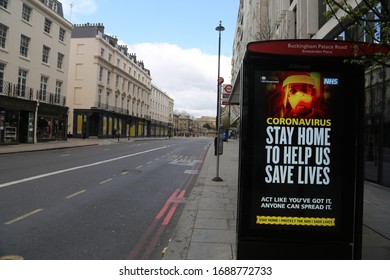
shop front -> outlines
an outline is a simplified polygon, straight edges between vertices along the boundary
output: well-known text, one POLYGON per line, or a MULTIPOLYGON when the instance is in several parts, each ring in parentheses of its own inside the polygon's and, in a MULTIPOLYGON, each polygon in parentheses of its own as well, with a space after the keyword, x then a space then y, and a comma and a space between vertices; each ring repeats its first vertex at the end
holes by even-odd
POLYGON ((68 107, 63 107, 44 103, 40 103, 38 108, 37 129, 36 135, 38 143, 39 142, 55 140, 66 140, 66 128, 68 107))
POLYGON ((30 143, 34 143, 34 125, 36 106, 37 102, 28 100, 20 99, 16 99, 11 97, 5 96, 0 96, 0 144, 9 144, 30 143))
POLYGON ((80 138, 87 138, 91 137, 102 138, 114 138, 115 132, 119 130, 120 137, 142 137, 149 136, 151 132, 150 123, 146 120, 119 113, 105 111, 100 109, 84 110, 80 109, 74 111, 73 131, 72 132, 73 137, 80 138))

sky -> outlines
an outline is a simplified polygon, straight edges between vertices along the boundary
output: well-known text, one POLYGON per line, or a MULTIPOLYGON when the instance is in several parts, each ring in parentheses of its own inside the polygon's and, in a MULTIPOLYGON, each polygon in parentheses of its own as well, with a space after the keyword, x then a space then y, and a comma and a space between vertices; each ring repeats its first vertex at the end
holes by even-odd
POLYGON ((105 33, 116 36, 120 44, 127 45, 130 53, 136 53, 137 59, 143 61, 146 68, 151 71, 152 83, 169 96, 174 99, 174 110, 180 113, 185 112, 196 118, 203 116, 216 116, 217 102, 218 57, 219 33, 215 29, 221 21, 225 29, 221 34, 220 76, 224 78, 226 84, 231 84, 231 62, 233 43, 240 0, 59 0, 63 5, 64 17, 74 24, 95 23, 102 23, 105 27, 105 33))

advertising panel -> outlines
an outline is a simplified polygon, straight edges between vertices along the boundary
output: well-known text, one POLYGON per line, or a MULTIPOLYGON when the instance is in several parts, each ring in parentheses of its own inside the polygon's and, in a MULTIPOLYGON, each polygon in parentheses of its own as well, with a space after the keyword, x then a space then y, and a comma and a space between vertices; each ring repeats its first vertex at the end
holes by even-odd
MULTIPOLYGON (((334 57, 306 55, 302 53, 298 55, 261 53, 261 45, 250 45, 246 56, 242 68, 241 124, 238 215, 238 236, 237 255, 239 259, 346 259, 359 258, 361 246, 362 206, 362 156, 364 70, 362 66, 345 63, 345 57, 339 57, 333 52, 334 57)), ((331 49, 333 43, 345 51, 346 47, 342 43, 322 42, 331 49)), ((309 42, 314 46, 318 46, 318 42, 309 42)), ((294 41, 289 44, 295 46, 298 44, 294 41)), ((286 49, 290 46, 285 42, 286 49)))
POLYGON ((264 102, 258 102, 264 107, 259 109, 259 120, 262 124, 262 128, 259 132, 259 145, 265 150, 259 154, 260 164, 258 172, 262 187, 254 188, 253 219, 253 228, 261 228, 274 229, 287 226, 291 229, 310 231, 338 231, 340 227, 340 218, 341 180, 344 167, 339 164, 343 161, 337 158, 342 154, 342 146, 336 135, 341 133, 339 124, 335 118, 341 100, 343 80, 339 74, 332 73, 285 71, 257 71, 256 75, 255 90, 260 95, 264 102))

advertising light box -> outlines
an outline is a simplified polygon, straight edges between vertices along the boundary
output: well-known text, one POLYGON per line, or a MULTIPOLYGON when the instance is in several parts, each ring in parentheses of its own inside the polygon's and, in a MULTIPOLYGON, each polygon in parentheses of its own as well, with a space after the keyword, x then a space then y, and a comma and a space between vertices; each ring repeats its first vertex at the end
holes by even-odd
POLYGON ((275 43, 278 53, 272 53, 269 41, 249 44, 241 71, 241 127, 240 150, 237 252, 238 259, 347 259, 360 258, 361 250, 361 238, 363 189, 362 154, 363 120, 364 70, 362 66, 345 62, 351 44, 333 41, 329 42, 307 41, 284 41, 275 43), (293 52, 289 53, 289 43, 293 48, 293 52), (324 44, 325 53, 318 44, 324 44), (337 53, 336 44, 342 53, 337 53))

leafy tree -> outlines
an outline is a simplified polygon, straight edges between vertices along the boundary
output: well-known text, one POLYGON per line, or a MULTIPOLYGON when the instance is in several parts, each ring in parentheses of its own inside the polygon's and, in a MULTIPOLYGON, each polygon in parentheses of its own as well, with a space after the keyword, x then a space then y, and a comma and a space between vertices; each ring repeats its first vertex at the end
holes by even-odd
MULTIPOLYGON (((326 14, 327 18, 335 18, 343 30, 346 40, 353 41, 362 41, 370 43, 375 43, 386 46, 390 49, 390 0, 325 0, 325 4, 327 4, 329 8, 326 14)), ((370 58, 375 68, 383 66, 385 67, 389 67, 390 51, 386 54, 378 54, 370 58)), ((353 61, 360 63, 367 63, 367 57, 364 56, 359 59, 353 61)), ((357 44, 355 48, 359 48, 357 44)))
POLYGON ((210 130, 215 128, 211 127, 212 126, 208 123, 207 123, 203 125, 203 128, 209 129, 210 130))

